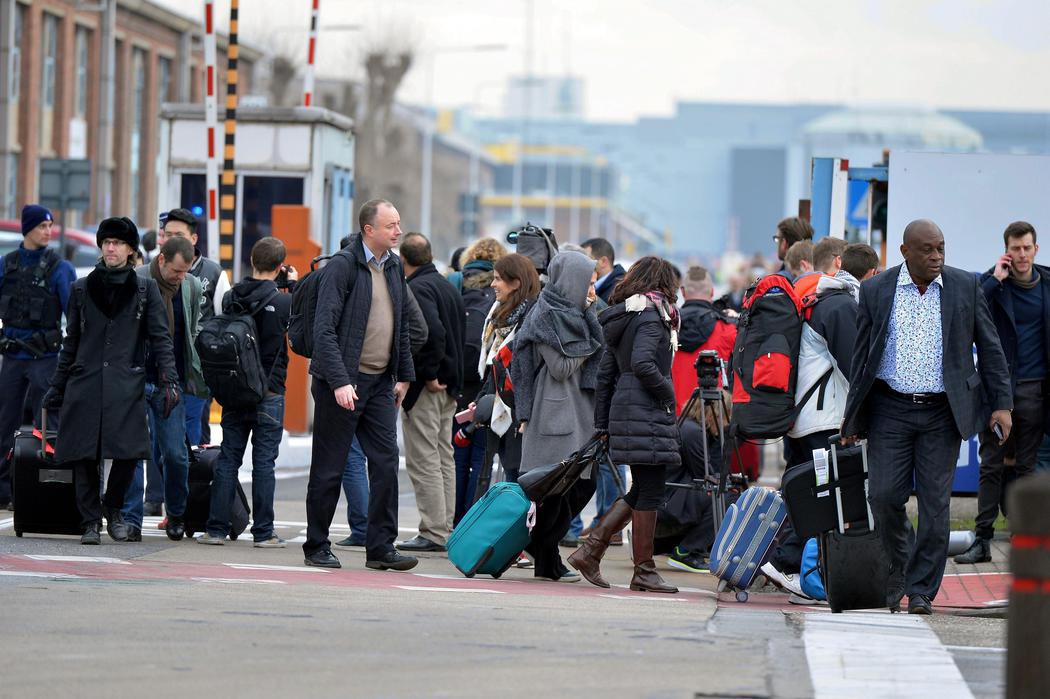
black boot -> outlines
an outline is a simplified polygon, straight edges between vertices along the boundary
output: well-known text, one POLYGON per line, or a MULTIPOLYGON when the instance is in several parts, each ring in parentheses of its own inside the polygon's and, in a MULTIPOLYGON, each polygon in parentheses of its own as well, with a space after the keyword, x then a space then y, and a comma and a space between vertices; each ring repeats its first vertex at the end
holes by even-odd
POLYGON ((100 533, 101 529, 101 522, 96 522, 84 528, 80 543, 83 545, 101 545, 101 537, 100 533))
POLYGON ((174 516, 169 514, 165 531, 169 539, 173 541, 179 541, 184 537, 185 529, 183 518, 174 516))
POLYGON ((978 537, 967 551, 954 557, 954 561, 959 564, 973 564, 987 562, 992 560, 989 540, 978 537))
POLYGON ((111 539, 122 542, 127 541, 128 537, 127 527, 124 522, 122 513, 119 508, 106 508, 105 515, 107 528, 107 532, 111 539))

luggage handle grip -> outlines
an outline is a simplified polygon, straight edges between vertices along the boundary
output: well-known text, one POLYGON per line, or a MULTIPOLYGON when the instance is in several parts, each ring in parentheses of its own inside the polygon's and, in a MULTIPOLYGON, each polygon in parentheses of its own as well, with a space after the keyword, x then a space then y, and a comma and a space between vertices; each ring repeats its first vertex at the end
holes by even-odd
POLYGON ((829 445, 834 445, 839 442, 842 438, 841 432, 836 432, 838 433, 833 434, 828 437, 828 441, 829 445))

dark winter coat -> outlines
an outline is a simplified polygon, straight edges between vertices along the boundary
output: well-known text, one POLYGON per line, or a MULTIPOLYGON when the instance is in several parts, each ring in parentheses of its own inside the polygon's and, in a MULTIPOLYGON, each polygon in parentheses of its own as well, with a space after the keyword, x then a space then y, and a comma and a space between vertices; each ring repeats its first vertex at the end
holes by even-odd
MULTIPOLYGON (((346 249, 349 254, 336 254, 331 257, 318 287, 314 326, 314 349, 309 373, 333 389, 357 384, 360 360, 372 298, 372 282, 360 235, 355 234, 346 249), (355 266, 353 287, 351 287, 351 265, 355 266)), ((392 252, 383 268, 394 310, 394 327, 391 353, 387 371, 397 382, 412 382, 415 378, 410 347, 408 305, 405 300, 407 289, 400 258, 392 252)))
POLYGON ((626 274, 626 270, 619 264, 615 264, 609 276, 600 285, 596 285, 595 291, 600 299, 607 304, 615 287, 626 274))
POLYGON ((609 430, 611 459, 616 463, 633 465, 664 465, 669 467, 680 465, 679 436, 675 413, 675 394, 671 379, 672 352, 670 331, 655 308, 649 307, 639 312, 629 312, 621 302, 607 309, 601 317, 607 347, 600 366, 596 391, 595 428, 609 430))
POLYGON ((141 280, 131 268, 114 293, 108 293, 103 281, 106 271, 97 268, 86 277, 75 281, 68 308, 66 334, 51 385, 63 398, 60 416, 61 430, 58 437, 55 456, 57 461, 93 460, 100 455, 103 459, 142 459, 150 457, 151 445, 146 416, 144 359, 148 342, 150 353, 156 360, 161 377, 177 381, 172 339, 168 330, 166 310, 157 284, 153 279, 141 280), (139 301, 139 283, 145 283, 145 303, 139 301))
MULTIPOLYGON (((269 376, 268 392, 284 395, 288 361, 286 334, 291 313, 291 294, 278 292, 254 314, 253 318, 259 335, 258 339, 262 366, 269 376)), ((235 285, 225 295, 222 301, 224 313, 232 302, 239 302, 243 308, 255 307, 277 290, 275 282, 271 280, 262 280, 248 277, 235 285)))
MULTIPOLYGON (((717 439, 708 439, 708 469, 705 473, 704 448, 704 435, 700 424, 691 419, 685 419, 680 426, 681 446, 681 464, 666 471, 665 482, 690 484, 694 479, 703 479, 707 473, 717 474, 721 460, 721 450, 717 439)), ((706 509, 710 507, 710 497, 701 491, 667 487, 665 491, 666 500, 661 512, 661 516, 670 518, 677 523, 686 525, 699 523, 703 517, 706 509)))
POLYGON ((454 398, 458 396, 463 384, 464 332, 465 310, 460 292, 438 272, 432 262, 417 269, 408 278, 408 284, 420 306, 428 329, 428 336, 424 346, 413 356, 416 378, 410 387, 403 404, 406 411, 410 411, 425 388, 426 381, 436 379, 447 386, 447 392, 454 398))

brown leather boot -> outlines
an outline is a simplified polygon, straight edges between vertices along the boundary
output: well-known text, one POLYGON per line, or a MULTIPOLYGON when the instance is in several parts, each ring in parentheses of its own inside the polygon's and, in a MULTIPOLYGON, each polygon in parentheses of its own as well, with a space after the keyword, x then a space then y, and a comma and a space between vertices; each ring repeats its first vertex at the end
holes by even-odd
POLYGON ((656 510, 641 511, 635 510, 633 514, 632 523, 632 541, 634 566, 634 573, 630 585, 630 590, 660 593, 678 593, 677 587, 667 584, 657 572, 653 559, 654 537, 657 518, 656 510))
POLYGON ((631 519, 633 511, 621 497, 615 501, 580 547, 568 557, 568 563, 577 570, 592 584, 602 588, 611 588, 610 584, 602 577, 599 566, 614 534, 620 532, 631 519))

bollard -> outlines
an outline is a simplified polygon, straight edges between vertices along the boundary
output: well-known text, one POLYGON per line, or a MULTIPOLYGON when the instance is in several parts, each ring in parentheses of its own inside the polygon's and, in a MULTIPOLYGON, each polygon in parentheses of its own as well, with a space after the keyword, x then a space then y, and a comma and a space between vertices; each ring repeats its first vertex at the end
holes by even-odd
POLYGON ((1039 473, 1014 483, 1008 498, 1012 534, 1010 560, 1013 583, 1010 595, 1007 646, 1007 699, 1045 698, 1050 695, 1050 506, 1050 473, 1039 473))

